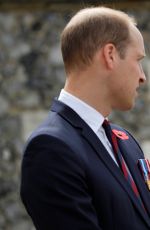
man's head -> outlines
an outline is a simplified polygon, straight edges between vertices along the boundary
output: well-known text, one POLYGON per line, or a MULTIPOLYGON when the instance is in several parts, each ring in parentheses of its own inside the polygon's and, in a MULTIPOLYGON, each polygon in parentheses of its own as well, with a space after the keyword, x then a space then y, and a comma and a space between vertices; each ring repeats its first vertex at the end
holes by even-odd
POLYGON ((113 109, 122 110, 126 110, 131 109, 134 105, 135 100, 137 96, 137 90, 141 84, 145 82, 145 76, 140 62, 145 55, 145 52, 143 38, 139 30, 137 29, 135 21, 125 13, 107 8, 101 7, 94 8, 88 8, 80 11, 73 17, 64 30, 62 34, 62 51, 67 77, 64 89, 73 94, 89 104, 105 116, 107 116, 113 109))
POLYGON ((89 66, 92 61, 93 57, 97 51, 105 45, 105 44, 110 43, 114 44, 119 53, 121 58, 124 58, 127 47, 130 42, 130 32, 129 28, 130 24, 136 25, 136 23, 133 18, 130 17, 126 14, 120 11, 108 8, 102 7, 96 7, 94 8, 87 8, 80 11, 73 17, 67 25, 62 33, 61 40, 61 45, 63 58, 66 71, 68 73, 75 70, 82 70, 89 66))

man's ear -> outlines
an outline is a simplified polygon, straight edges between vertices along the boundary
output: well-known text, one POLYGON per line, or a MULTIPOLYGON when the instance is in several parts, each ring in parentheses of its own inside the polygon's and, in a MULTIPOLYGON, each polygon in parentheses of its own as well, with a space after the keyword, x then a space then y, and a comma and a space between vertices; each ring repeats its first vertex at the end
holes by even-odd
POLYGON ((112 70, 115 66, 116 61, 118 56, 118 53, 116 47, 113 45, 115 44, 110 43, 106 44, 103 48, 103 55, 105 62, 106 65, 108 69, 112 70))

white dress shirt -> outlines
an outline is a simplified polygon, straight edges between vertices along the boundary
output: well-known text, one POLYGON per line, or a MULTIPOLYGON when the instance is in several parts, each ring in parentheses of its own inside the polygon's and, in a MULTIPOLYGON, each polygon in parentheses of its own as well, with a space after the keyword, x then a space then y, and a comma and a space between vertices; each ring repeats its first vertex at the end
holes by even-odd
POLYGON ((61 101, 68 106, 74 110, 87 124, 94 132, 98 137, 104 146, 107 150, 110 155, 117 165, 118 165, 114 156, 111 144, 110 143, 108 140, 104 130, 102 126, 104 119, 104 117, 99 112, 89 105, 78 98, 67 92, 63 89, 62 89, 58 98, 59 101, 61 101))

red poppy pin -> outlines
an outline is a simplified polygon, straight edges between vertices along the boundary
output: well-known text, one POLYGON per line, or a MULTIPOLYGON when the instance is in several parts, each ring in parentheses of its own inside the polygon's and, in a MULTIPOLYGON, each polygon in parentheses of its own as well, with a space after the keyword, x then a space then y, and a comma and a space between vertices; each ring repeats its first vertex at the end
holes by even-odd
POLYGON ((125 132, 114 129, 111 131, 119 138, 123 140, 125 140, 129 139, 129 137, 125 132))

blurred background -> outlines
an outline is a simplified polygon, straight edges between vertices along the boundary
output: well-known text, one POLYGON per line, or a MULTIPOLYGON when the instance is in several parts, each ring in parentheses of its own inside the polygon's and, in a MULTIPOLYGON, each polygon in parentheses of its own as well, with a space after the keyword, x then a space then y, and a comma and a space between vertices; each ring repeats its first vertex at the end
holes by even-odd
POLYGON ((111 115, 111 119, 129 130, 137 139, 142 147, 146 157, 150 159, 150 12, 150 1, 140 1, 136 0, 122 1, 91 1, 69 1, 27 0, 0 0, 0 230, 35 230, 20 200, 19 190, 20 184, 20 171, 22 154, 25 141, 35 127, 46 117, 49 110, 52 98, 58 94, 64 83, 65 76, 60 49, 59 37, 62 30, 69 19, 79 9, 88 6, 106 5, 127 12, 132 15, 137 19, 138 25, 144 37, 147 56, 143 62, 143 66, 147 79, 147 83, 142 89, 139 97, 133 110, 125 113, 115 112, 111 115))

